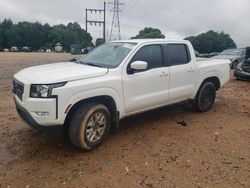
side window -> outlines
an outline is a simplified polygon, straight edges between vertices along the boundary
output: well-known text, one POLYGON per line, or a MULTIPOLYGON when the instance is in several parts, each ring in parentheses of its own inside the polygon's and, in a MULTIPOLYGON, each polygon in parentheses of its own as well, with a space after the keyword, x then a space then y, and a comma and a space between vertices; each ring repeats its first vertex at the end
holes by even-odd
POLYGON ((189 63, 190 59, 190 56, 188 48, 185 44, 168 44, 167 47, 167 52, 169 59, 171 65, 180 65, 189 63))
POLYGON ((134 56, 131 61, 131 63, 135 61, 144 61, 148 63, 148 68, 146 69, 152 69, 160 67, 162 67, 162 51, 160 45, 147 45, 149 46, 145 46, 140 49, 139 50, 134 56))

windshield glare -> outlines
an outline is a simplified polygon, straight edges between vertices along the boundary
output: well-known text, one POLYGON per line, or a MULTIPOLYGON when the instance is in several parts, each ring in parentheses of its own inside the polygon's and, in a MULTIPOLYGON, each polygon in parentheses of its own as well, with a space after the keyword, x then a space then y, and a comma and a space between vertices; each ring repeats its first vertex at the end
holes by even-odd
POLYGON ((123 60, 135 46, 137 44, 135 43, 116 42, 106 43, 92 51, 90 54, 81 59, 80 59, 79 63, 93 65, 91 66, 95 66, 107 68, 114 68, 118 67, 123 60))
POLYGON ((228 55, 239 56, 241 52, 241 50, 237 49, 228 49, 230 50, 226 50, 221 53, 221 55, 228 55))

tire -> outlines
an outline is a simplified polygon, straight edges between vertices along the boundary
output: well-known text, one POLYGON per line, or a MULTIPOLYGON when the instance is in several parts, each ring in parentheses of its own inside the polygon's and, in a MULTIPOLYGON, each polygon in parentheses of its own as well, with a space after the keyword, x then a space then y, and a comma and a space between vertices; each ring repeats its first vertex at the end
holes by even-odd
POLYGON ((110 130, 111 122, 111 118, 110 113, 107 107, 102 104, 90 103, 88 103, 84 105, 79 107, 72 116, 70 121, 69 124, 69 137, 72 144, 79 148, 86 150, 92 150, 94 149, 104 142, 108 135, 110 130))
POLYGON ((212 107, 213 106, 216 95, 216 90, 215 85, 211 82, 207 82, 203 83, 198 91, 198 92, 193 102, 193 105, 196 110, 200 112, 205 112, 209 111, 212 107))

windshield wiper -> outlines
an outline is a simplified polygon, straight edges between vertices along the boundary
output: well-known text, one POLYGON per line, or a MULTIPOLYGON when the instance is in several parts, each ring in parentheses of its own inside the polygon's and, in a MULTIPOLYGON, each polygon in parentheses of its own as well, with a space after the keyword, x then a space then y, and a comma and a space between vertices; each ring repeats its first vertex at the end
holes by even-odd
POLYGON ((91 66, 103 68, 103 66, 92 63, 86 62, 82 62, 82 64, 91 66))

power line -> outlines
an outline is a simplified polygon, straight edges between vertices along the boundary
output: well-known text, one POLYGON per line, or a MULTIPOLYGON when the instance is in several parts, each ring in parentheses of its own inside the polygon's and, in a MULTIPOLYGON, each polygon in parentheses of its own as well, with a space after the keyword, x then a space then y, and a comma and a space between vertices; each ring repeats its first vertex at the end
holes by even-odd
POLYGON ((85 19, 86 27, 86 32, 88 32, 88 26, 90 23, 90 26, 95 25, 95 26, 98 25, 103 26, 103 39, 105 43, 106 39, 106 31, 105 33, 106 29, 106 2, 104 2, 104 8, 102 9, 87 9, 85 10, 86 18, 85 16, 86 20, 85 19), (99 19, 98 20, 88 19, 88 15, 93 13, 96 13, 103 14, 103 20, 99 19))
POLYGON ((110 10, 113 12, 113 16, 112 21, 110 35, 110 40, 121 40, 120 22, 120 20, 119 13, 121 12, 120 7, 122 5, 124 5, 124 3, 120 3, 119 0, 113 0, 113 2, 108 4, 112 4, 113 8, 110 10))
POLYGON ((126 4, 128 4, 123 11, 123 14, 125 11, 125 13, 129 12, 134 8, 132 7, 136 7, 135 6, 138 2, 138 0, 129 0, 131 1, 126 4))

